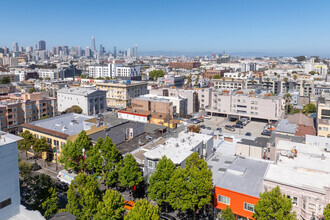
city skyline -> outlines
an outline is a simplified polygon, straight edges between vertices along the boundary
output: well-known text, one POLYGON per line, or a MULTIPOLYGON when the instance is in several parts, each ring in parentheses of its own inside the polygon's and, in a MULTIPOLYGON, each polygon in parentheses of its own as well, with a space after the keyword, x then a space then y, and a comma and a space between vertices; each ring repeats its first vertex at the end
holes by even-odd
POLYGON ((113 47, 124 50, 138 44, 141 54, 202 54, 217 53, 224 50, 231 54, 242 55, 246 54, 250 55, 319 55, 323 57, 330 57, 330 46, 327 41, 330 35, 326 21, 330 20, 330 16, 326 11, 330 3, 326 1, 320 1, 316 4, 309 1, 279 1, 273 2, 236 0, 228 2, 222 1, 209 1, 202 3, 198 1, 184 1, 176 2, 172 1, 160 2, 146 1, 142 4, 134 1, 116 2, 101 1, 96 4, 91 4, 86 0, 78 4, 74 2, 41 4, 41 1, 27 2, 7 2, 3 3, 4 8, 14 8, 21 16, 13 17, 10 10, 4 10, 4 17, 12 17, 4 25, 3 30, 6 30, 1 37, 0 46, 11 48, 12 42, 18 42, 19 46, 33 46, 40 40, 46 40, 48 50, 54 46, 66 45, 71 46, 91 47, 91 36, 95 37, 96 50, 102 44, 106 51, 111 51, 113 47), (22 23, 19 18, 23 16, 30 21, 38 20, 38 26, 34 27, 22 23), (83 11, 91 11, 91 16, 84 16, 83 11), (125 9, 125 16, 119 16, 125 9))

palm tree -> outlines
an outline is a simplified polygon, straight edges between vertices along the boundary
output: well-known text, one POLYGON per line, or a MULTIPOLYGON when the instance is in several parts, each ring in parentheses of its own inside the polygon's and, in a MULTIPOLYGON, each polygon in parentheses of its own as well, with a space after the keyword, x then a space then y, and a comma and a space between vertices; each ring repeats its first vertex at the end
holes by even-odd
POLYGON ((270 78, 267 78, 267 94, 269 91, 269 86, 270 78))
POLYGON ((251 81, 252 85, 256 84, 255 83, 255 80, 253 78, 251 81))
POLYGON ((291 102, 292 98, 291 94, 290 93, 286 93, 283 97, 285 101, 286 110, 286 114, 290 113, 288 112, 289 110, 289 103, 291 102))
POLYGON ((296 81, 298 77, 297 76, 295 73, 293 76, 294 81, 295 80, 296 81))

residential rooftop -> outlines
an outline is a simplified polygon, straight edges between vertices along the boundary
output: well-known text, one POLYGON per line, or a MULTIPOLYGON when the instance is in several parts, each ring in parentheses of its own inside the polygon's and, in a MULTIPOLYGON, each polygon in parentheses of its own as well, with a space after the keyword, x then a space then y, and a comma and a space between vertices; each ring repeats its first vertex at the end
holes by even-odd
MULTIPOLYGON (((215 181, 215 186, 225 189, 233 191, 247 195, 259 198, 259 194, 263 192, 263 179, 270 163, 269 161, 249 159, 243 157, 237 156, 231 163, 229 167, 225 171, 221 178, 216 182, 215 181)), ((218 172, 213 174, 217 179, 218 172)))
POLYGON ((58 95, 59 94, 61 93, 73 95, 87 96, 93 93, 97 92, 106 93, 106 91, 98 90, 94 87, 73 87, 69 88, 64 88, 57 90, 58 95))
POLYGON ((297 125, 295 124, 290 124, 288 120, 286 119, 279 119, 278 124, 275 130, 277 132, 293 134, 295 134, 297 130, 297 125))

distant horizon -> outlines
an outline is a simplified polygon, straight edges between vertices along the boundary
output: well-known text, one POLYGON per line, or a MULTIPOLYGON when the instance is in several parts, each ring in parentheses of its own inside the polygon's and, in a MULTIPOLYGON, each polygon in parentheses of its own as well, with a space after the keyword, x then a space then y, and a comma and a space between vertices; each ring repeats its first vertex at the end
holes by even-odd
POLYGON ((115 45, 119 51, 139 45, 139 51, 147 53, 154 51, 163 51, 179 53, 205 53, 205 51, 216 51, 220 53, 224 50, 232 54, 250 54, 255 53, 268 55, 279 55, 292 54, 330 56, 330 29, 328 28, 330 1, 322 0, 315 2, 307 0, 279 0, 275 1, 253 0, 233 0, 229 1, 219 0, 184 0, 180 1, 174 0, 158 1, 150 0, 138 1, 134 0, 112 1, 101 0, 97 1, 84 0, 78 1, 44 1, 40 0, 28 1, 15 0, 2 2, 2 17, 6 19, 2 24, 2 32, 0 38, 0 46, 6 46, 11 49, 13 41, 24 46, 34 46, 40 40, 46 40, 48 51, 52 46, 77 45, 83 48, 87 46, 91 47, 91 37, 94 36, 97 51, 101 43, 108 51, 112 51, 115 45))

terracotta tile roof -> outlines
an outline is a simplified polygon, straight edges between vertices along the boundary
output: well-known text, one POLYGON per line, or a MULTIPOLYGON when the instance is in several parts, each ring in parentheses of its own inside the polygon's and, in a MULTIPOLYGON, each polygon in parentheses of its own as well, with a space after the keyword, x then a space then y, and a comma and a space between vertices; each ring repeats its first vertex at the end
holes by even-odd
POLYGON ((298 136, 304 137, 307 135, 305 134, 314 135, 315 137, 316 133, 316 132, 313 126, 307 126, 303 124, 298 124, 297 126, 297 130, 295 135, 298 136))
POLYGON ((34 125, 26 123, 26 124, 19 125, 21 126, 21 127, 29 129, 35 131, 43 133, 60 138, 65 139, 66 139, 70 136, 67 134, 66 134, 49 129, 44 128, 34 125))

